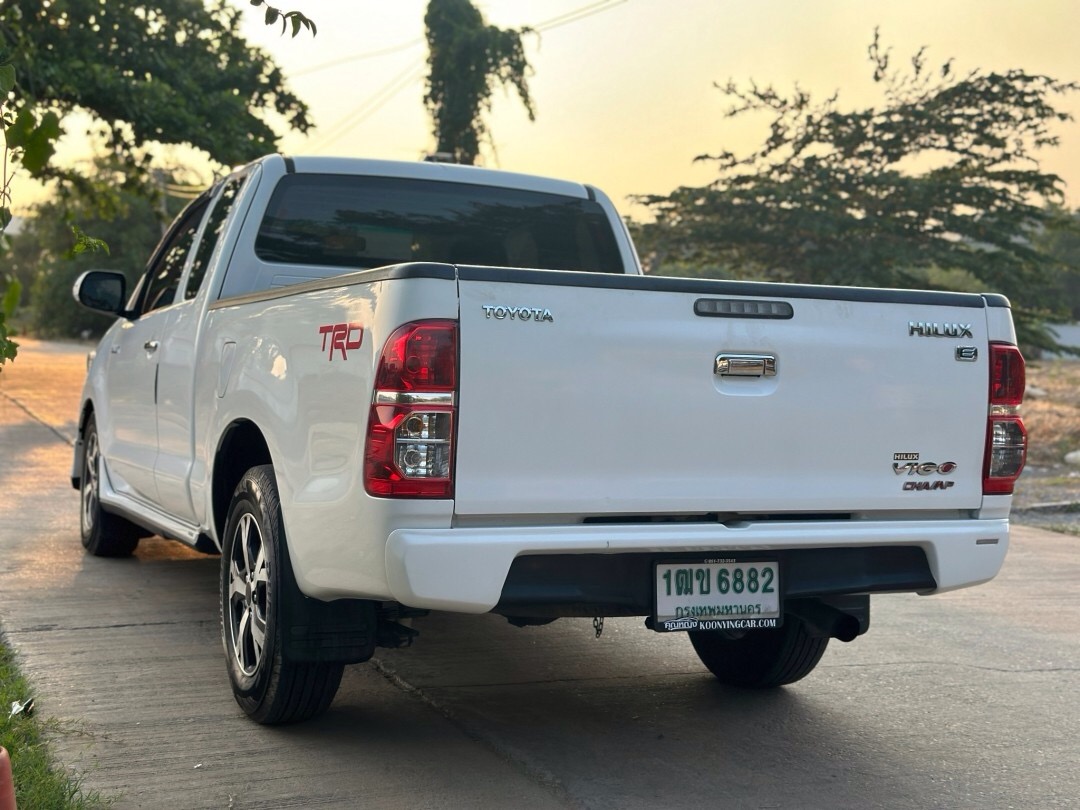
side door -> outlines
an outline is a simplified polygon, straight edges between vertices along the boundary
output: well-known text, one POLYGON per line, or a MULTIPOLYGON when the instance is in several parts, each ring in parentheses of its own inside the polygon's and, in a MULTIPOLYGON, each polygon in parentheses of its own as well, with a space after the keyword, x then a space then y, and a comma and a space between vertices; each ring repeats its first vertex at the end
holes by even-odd
POLYGON ((181 299, 168 310, 168 322, 160 349, 156 407, 158 448, 155 470, 155 478, 160 504, 169 514, 193 523, 199 522, 191 498, 189 482, 194 458, 194 401, 197 374, 207 372, 196 368, 197 342, 205 311, 206 286, 215 274, 213 270, 219 263, 228 261, 230 250, 223 242, 232 210, 239 210, 250 195, 241 193, 255 182, 247 179, 259 169, 254 167, 226 178, 210 205, 210 209, 183 282, 181 299))
POLYGON ((181 276, 210 197, 206 196, 197 199, 176 219, 159 244, 134 294, 131 308, 135 315, 124 323, 111 347, 105 374, 106 403, 100 404, 98 410, 103 449, 112 486, 120 493, 154 505, 159 502, 154 476, 158 446, 156 404, 158 379, 158 355, 169 310, 174 307, 181 276))

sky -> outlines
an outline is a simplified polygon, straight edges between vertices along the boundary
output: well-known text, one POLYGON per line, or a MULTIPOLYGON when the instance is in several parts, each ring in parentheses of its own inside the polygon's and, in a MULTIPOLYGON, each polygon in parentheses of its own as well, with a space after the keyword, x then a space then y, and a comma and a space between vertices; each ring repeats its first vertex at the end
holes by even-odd
MULTIPOLYGON (((727 102, 715 83, 756 81, 786 93, 797 85, 821 99, 839 90, 841 108, 867 106, 881 102, 866 52, 876 26, 897 64, 925 45, 931 66, 953 58, 956 71, 1021 69, 1080 82, 1080 9, 1075 0, 907 0, 903 3, 841 0, 481 0, 476 3, 490 23, 502 27, 532 26, 541 32, 525 39, 537 120, 531 123, 517 97, 497 89, 488 123, 496 149, 484 152, 485 166, 588 182, 605 190, 623 211, 641 213, 628 201, 631 194, 664 194, 681 185, 704 185, 714 177, 714 168, 692 160, 699 154, 724 150, 746 153, 765 139, 767 118, 726 119, 727 102)), ((418 160, 435 145, 423 100, 426 51, 423 26, 424 0, 274 0, 282 9, 300 9, 318 24, 318 35, 279 36, 245 0, 229 0, 245 10, 244 36, 272 53, 294 91, 310 105, 317 127, 309 135, 285 134, 282 152, 418 160)), ((1063 145, 1043 153, 1042 168, 1064 177, 1068 205, 1080 207, 1080 122, 1057 127, 1063 145)), ((1062 100, 1062 107, 1080 119, 1080 92, 1062 100)), ((72 160, 80 146, 70 143, 62 154, 72 160)))

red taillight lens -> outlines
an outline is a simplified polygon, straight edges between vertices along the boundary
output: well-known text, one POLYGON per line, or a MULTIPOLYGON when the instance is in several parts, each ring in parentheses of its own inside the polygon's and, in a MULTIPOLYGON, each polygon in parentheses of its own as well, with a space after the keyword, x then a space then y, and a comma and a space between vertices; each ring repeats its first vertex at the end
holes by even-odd
POLYGON ((394 332, 385 344, 376 375, 375 389, 395 391, 453 391, 456 387, 457 351, 457 330, 455 321, 422 321, 404 325, 394 332))
POLYGON ((990 346, 991 358, 990 404, 1001 406, 1019 406, 1022 402, 1026 383, 1025 362, 1018 348, 1012 345, 995 343, 990 346))
POLYGON ((382 497, 415 497, 448 498, 453 496, 453 473, 457 370, 457 322, 440 320, 409 323, 396 330, 385 343, 375 375, 375 388, 369 418, 364 470, 365 488, 369 494, 382 497))
POLYGON ((1027 436, 1022 419, 1018 414, 1025 388, 1025 361, 1016 346, 992 342, 990 346, 990 372, 989 413, 984 464, 983 494, 1011 494, 1026 461, 1027 436))

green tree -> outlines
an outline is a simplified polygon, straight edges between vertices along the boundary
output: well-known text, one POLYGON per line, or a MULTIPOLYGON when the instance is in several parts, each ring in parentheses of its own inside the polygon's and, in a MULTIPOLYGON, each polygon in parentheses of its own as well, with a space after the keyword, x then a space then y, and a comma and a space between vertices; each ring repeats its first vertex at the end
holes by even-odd
MULTIPOLYGON (((7 239, 7 228, 11 220, 11 184, 13 173, 12 161, 15 157, 8 148, 7 133, 14 121, 14 115, 8 102, 9 96, 15 85, 15 71, 8 52, 0 47, 0 132, 4 137, 4 143, 0 145, 0 258, 4 255, 7 239)), ((8 325, 21 295, 21 286, 10 274, 4 274, 0 279, 0 369, 7 361, 15 359, 18 344, 11 339, 8 325)))
POLYGON ((1080 321, 1080 209, 1071 212, 1059 210, 1060 215, 1056 222, 1039 234, 1035 240, 1036 246, 1040 251, 1054 258, 1057 264, 1052 274, 1050 284, 1050 295, 1053 300, 1061 303, 1066 309, 1069 317, 1074 321, 1080 321))
POLYGON ((482 115, 491 109, 491 96, 497 84, 513 87, 532 121, 535 114, 527 83, 530 68, 523 49, 522 35, 530 29, 511 30, 486 24, 480 12, 470 0, 430 0, 425 17, 426 34, 429 47, 429 73, 425 101, 433 120, 437 152, 449 155, 458 163, 473 164, 478 157, 481 143, 489 134, 482 115))
MULTIPOLYGON (((264 52, 250 46, 238 35, 239 11, 218 0, 209 8, 191 0, 153 0, 149 2, 75 0, 0 0, 0 127, 4 136, 0 196, 0 256, 7 249, 6 228, 11 219, 10 183, 15 163, 37 178, 60 178, 74 183, 85 195, 101 187, 70 170, 58 168, 52 160, 65 116, 78 109, 89 113, 97 122, 113 154, 125 162, 127 175, 146 172, 151 162, 147 148, 156 143, 187 143, 205 150, 213 160, 228 166, 273 150, 277 137, 265 119, 267 113, 281 117, 290 126, 304 132, 310 127, 305 104, 285 88, 283 76, 264 52)), ((260 0, 250 0, 252 6, 262 6, 266 25, 281 24, 283 33, 316 32, 315 23, 298 11, 283 11, 260 0)), ((6 285, 0 309, 0 365, 15 356, 16 344, 11 340, 5 323, 20 295, 17 279, 6 285)), ((75 228, 73 255, 105 249, 105 243, 75 228)))
POLYGON ((163 198, 155 184, 125 172, 122 162, 109 157, 97 159, 84 182, 64 189, 50 200, 35 207, 20 233, 12 238, 8 259, 10 270, 29 292, 27 317, 29 328, 42 337, 79 337, 86 333, 98 336, 114 319, 80 307, 72 298, 71 291, 75 279, 86 269, 108 269, 123 272, 131 285, 137 280, 161 235, 163 221, 177 214, 187 200, 171 197, 163 198), (71 229, 74 222, 108 244, 107 252, 77 251, 71 245, 71 229))
MULTIPOLYGON (((22 164, 31 176, 48 177, 71 175, 52 164, 54 145, 67 115, 76 109, 90 113, 98 123, 109 147, 137 169, 145 166, 133 156, 136 149, 157 143, 186 143, 204 150, 214 160, 226 166, 242 162, 274 150, 278 138, 265 117, 277 114, 291 127, 304 132, 311 126, 306 105, 286 88, 283 75, 266 53, 250 45, 239 35, 240 11, 219 0, 208 7, 192 0, 108 0, 0 0, 0 45, 8 51, 18 79, 14 89, 15 119, 8 132, 8 145, 23 149, 22 164)), ((302 24, 292 17, 294 31, 302 24)), ((282 13, 268 8, 267 15, 282 13)))
POLYGON ((645 197, 657 221, 641 227, 642 245, 654 272, 668 265, 691 262, 739 269, 740 276, 810 283, 882 286, 948 286, 948 279, 974 279, 981 288, 1010 296, 1021 339, 1030 349, 1055 345, 1044 319, 1065 316, 1061 307, 1048 307, 1043 290, 1058 262, 1035 238, 1047 229, 1063 227, 1059 211, 1049 204, 1062 200, 1062 179, 1040 170, 1036 153, 1059 142, 1051 126, 1072 118, 1053 105, 1059 95, 1077 90, 1079 85, 1017 70, 956 74, 951 61, 931 70, 921 49, 903 70, 894 70, 876 32, 869 51, 875 81, 883 87, 883 103, 866 109, 841 111, 836 95, 819 103, 798 88, 786 97, 770 87, 727 85, 719 89, 732 101, 729 117, 761 112, 771 116, 768 137, 760 148, 745 156, 724 152, 697 158, 715 162, 719 177, 705 188, 678 188, 669 195, 645 197))

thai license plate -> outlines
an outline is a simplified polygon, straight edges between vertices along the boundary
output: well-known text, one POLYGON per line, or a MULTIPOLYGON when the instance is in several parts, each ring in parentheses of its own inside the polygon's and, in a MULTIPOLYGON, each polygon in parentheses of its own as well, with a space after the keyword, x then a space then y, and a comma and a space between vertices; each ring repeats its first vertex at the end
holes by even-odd
POLYGON ((655 567, 655 608, 652 628, 660 632, 721 629, 734 630, 778 627, 782 621, 779 562, 775 561, 706 560, 699 562, 658 563, 655 567))

